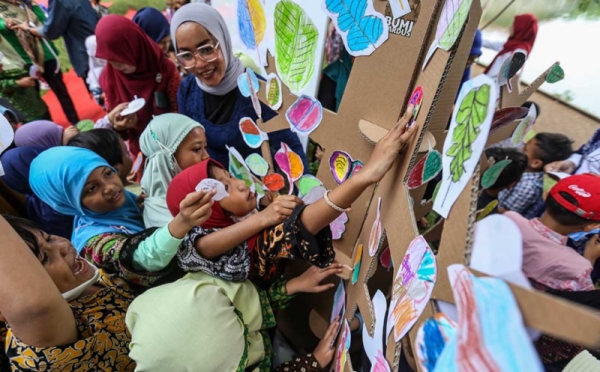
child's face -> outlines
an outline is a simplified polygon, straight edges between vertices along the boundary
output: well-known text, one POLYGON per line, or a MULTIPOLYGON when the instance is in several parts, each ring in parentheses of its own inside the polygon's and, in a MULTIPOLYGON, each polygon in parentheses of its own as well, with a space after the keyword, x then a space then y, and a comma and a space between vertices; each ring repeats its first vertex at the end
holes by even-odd
POLYGON ((541 170, 543 166, 543 162, 539 159, 537 154, 538 150, 538 143, 537 139, 533 138, 523 145, 522 152, 526 154, 528 158, 528 168, 535 170, 541 170))
POLYGON ((219 201, 219 204, 223 209, 237 217, 241 217, 245 216, 254 210, 257 206, 256 199, 256 194, 251 192, 248 186, 246 186, 245 182, 231 175, 227 170, 215 166, 211 169, 215 179, 223 183, 227 192, 229 193, 229 196, 219 201))
POLYGON ((119 138, 119 141, 121 146, 122 156, 122 160, 121 164, 114 165, 114 168, 118 171, 118 175, 122 182, 126 182, 127 177, 132 169, 133 162, 129 155, 128 150, 123 139, 119 138))
POLYGON ((182 170, 208 159, 209 155, 206 150, 207 141, 205 133, 203 129, 199 127, 197 127, 190 132, 181 143, 174 155, 178 165, 182 170))
POLYGON ((124 204, 126 199, 123 184, 118 175, 108 167, 99 167, 94 170, 88 178, 83 190, 81 198, 82 205, 90 211, 98 213, 107 213, 118 209, 124 204))

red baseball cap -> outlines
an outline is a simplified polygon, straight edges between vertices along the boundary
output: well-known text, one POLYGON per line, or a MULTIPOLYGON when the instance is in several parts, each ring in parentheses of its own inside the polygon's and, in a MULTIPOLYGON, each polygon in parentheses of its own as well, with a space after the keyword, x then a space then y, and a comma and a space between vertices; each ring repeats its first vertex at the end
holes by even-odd
POLYGON ((600 177, 590 173, 576 175, 567 177, 561 180, 550 190, 550 194, 561 206, 582 218, 595 221, 600 221, 600 177), (577 201, 577 205, 575 205, 565 199, 560 193, 565 193, 569 195, 577 201))

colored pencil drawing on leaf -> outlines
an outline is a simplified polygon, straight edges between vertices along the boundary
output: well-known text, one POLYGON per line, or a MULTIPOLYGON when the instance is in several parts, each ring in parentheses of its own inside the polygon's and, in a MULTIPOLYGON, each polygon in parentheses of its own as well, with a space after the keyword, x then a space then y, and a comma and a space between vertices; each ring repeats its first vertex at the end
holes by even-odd
POLYGON ((308 83, 315 72, 315 58, 318 35, 318 31, 314 24, 302 8, 301 6, 290 0, 282 0, 276 5, 274 14, 275 36, 276 60, 276 67, 280 78, 289 88, 292 93, 299 93, 308 83))
POLYGON ((261 155, 254 153, 246 157, 245 162, 251 171, 256 175, 260 177, 266 176, 269 169, 269 165, 268 164, 261 155))
POLYGON ((528 114, 519 124, 513 133, 511 137, 511 144, 516 147, 522 145, 525 141, 526 136, 533 126, 537 118, 537 110, 533 104, 529 110, 528 114))
POLYGON ((274 157, 276 162, 282 171, 287 175, 291 182, 295 182, 301 178, 304 172, 304 166, 300 157, 300 156, 290 149, 288 145, 282 142, 280 150, 278 150, 274 157))
POLYGON ((351 334, 347 319, 343 319, 341 327, 342 329, 341 339, 339 347, 338 347, 335 359, 335 372, 342 372, 345 370, 346 362, 348 359, 351 342, 351 334))
POLYGON ((269 107, 274 110, 278 110, 282 104, 282 91, 281 82, 279 78, 275 73, 272 73, 267 76, 266 96, 269 107))
POLYGON ((404 336, 417 320, 428 302, 436 282, 437 274, 437 267, 435 257, 428 244, 422 236, 418 236, 410 244, 393 283, 393 291, 388 318, 387 331, 387 335, 394 331, 394 339, 397 343, 404 336))
POLYGON ((425 58, 423 68, 424 70, 437 48, 440 48, 446 51, 450 50, 456 41, 462 28, 466 21, 470 11, 473 0, 446 0, 438 21, 436 32, 436 36, 425 58))
POLYGON ((255 192, 255 183, 253 179, 250 171, 245 163, 245 161, 239 152, 233 147, 227 147, 229 154, 229 172, 235 177, 241 180, 243 180, 250 189, 251 192, 255 192))
POLYGON ((409 189, 414 189, 428 182, 437 176, 442 169, 442 155, 436 150, 432 150, 427 155, 417 162, 411 171, 408 178, 407 185, 409 189))
POLYGON ((371 54, 388 39, 388 32, 387 23, 384 16, 376 11, 373 6, 372 0, 322 0, 322 8, 332 20, 336 28, 342 37, 346 48, 349 53, 354 56, 365 56, 371 54))
POLYGON ((263 5, 260 0, 238 0, 237 16, 238 20, 238 29, 241 40, 248 49, 257 50, 259 45, 263 40, 267 26, 267 22, 263 5))
POLYGON ((378 200, 376 219, 373 223, 370 233, 368 250, 369 248, 369 256, 374 257, 379 249, 383 239, 383 229, 381 221, 381 205, 382 199, 380 196, 378 200))
POLYGON ((245 117, 240 119, 239 126, 243 138, 246 144, 250 147, 255 149, 260 147, 263 141, 268 140, 268 135, 264 132, 258 128, 258 127, 250 117, 245 117))
POLYGON ((423 322, 417 333, 415 344, 417 360, 423 372, 434 372, 437 361, 449 339, 456 333, 456 323, 442 313, 438 313, 433 317, 428 319, 423 322))
POLYGON ((495 81, 486 75, 480 75, 475 78, 463 84, 459 97, 455 106, 449 131, 445 141, 442 162, 443 174, 438 196, 435 200, 433 209, 446 219, 450 210, 472 175, 478 163, 489 133, 497 99, 498 91, 495 81))
POLYGON ((359 244, 356 250, 356 254, 354 264, 352 277, 351 282, 353 285, 357 283, 360 272, 363 250, 363 245, 359 244))
POLYGON ((364 165, 361 160, 353 160, 351 156, 346 152, 339 150, 338 151, 334 151, 330 157, 329 162, 330 167, 334 180, 339 184, 343 183, 347 179, 362 169, 364 165))
POLYGON ((513 160, 507 159, 506 160, 502 160, 493 164, 491 167, 486 170, 482 177, 481 186, 486 189, 493 187, 496 182, 504 169, 510 164, 513 160))
POLYGON ((286 118, 293 132, 299 132, 305 135, 308 135, 318 127, 322 120, 323 114, 323 109, 320 101, 305 95, 301 95, 292 106, 290 106, 286 113, 286 118))

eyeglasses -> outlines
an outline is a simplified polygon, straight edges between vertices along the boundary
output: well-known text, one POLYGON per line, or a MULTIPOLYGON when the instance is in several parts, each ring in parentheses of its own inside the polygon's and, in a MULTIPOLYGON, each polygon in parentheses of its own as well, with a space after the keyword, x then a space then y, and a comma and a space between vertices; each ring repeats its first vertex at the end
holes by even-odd
POLYGON ((219 42, 217 42, 216 45, 209 44, 198 47, 195 53, 189 52, 188 51, 177 54, 176 56, 178 60, 185 69, 189 69, 195 66, 196 61, 195 57, 197 57, 203 61, 208 63, 213 61, 218 58, 217 50, 219 47, 219 42))

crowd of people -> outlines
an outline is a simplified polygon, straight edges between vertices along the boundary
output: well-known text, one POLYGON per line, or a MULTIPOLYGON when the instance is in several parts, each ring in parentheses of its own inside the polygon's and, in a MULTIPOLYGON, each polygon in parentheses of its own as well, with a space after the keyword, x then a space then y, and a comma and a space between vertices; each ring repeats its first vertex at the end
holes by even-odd
MULTIPOLYGON (((380 181, 417 130, 415 126, 403 131, 412 115, 412 106, 377 145, 362 170, 309 206, 293 195, 258 197, 252 188, 229 172, 229 148, 234 147, 244 158, 260 151, 247 146, 238 127, 242 117, 258 118, 250 98, 240 94, 237 78, 248 69, 258 70, 251 60, 233 50, 230 33, 221 15, 208 2, 170 1, 165 12, 149 7, 139 9, 133 19, 111 14, 96 0, 50 0, 47 11, 28 1, 0 0, 0 101, 2 113, 15 129, 14 144, 0 157, 4 185, 25 197, 23 218, 7 215, 0 218, 2 260, 0 266, 1 367, 21 371, 80 371, 103 370, 128 371, 199 370, 214 371, 323 371, 329 367, 335 352, 333 347, 342 319, 334 319, 313 353, 274 366, 272 338, 276 324, 275 311, 285 308, 296 294, 324 292, 335 286, 330 279, 343 270, 336 261, 329 224, 352 205, 368 187, 380 181), (75 72, 85 83, 91 96, 107 111, 98 122, 80 121, 64 83, 53 40, 63 36, 75 72), (43 83, 55 92, 71 126, 65 129, 53 122, 39 91, 43 83), (222 182, 228 195, 217 202, 214 192, 196 191, 196 186, 206 178, 222 182), (300 276, 282 280, 285 260, 303 260, 308 268, 300 276), (146 104, 135 113, 124 112, 135 98, 143 98, 146 104)), ((575 153, 570 138, 560 133, 537 133, 520 148, 492 147, 484 151, 490 162, 511 160, 491 186, 480 189, 478 211, 497 202, 491 213, 503 213, 520 228, 523 240, 523 271, 536 288, 600 309, 591 294, 600 275, 600 181, 600 130, 575 153), (544 179, 546 172, 563 172, 563 178, 545 194, 544 179)), ((327 63, 318 95, 325 108, 337 110, 354 62, 332 27, 327 45, 327 63)), ((496 46, 500 52, 486 73, 493 77, 512 52, 531 53, 538 28, 534 15, 517 15, 508 42, 496 46)), ((317 167, 324 149, 313 143, 314 154, 307 156, 297 135, 288 129, 268 134, 271 156, 285 143, 300 156, 306 174, 317 167)), ((543 336, 537 345, 548 368, 565 364, 583 349, 543 336)), ((478 30, 463 80, 469 80, 471 64, 481 55, 482 45, 489 45, 478 30)), ((262 121, 269 121, 278 114, 262 102, 262 121)), ((360 337, 362 329, 360 313, 350 327, 360 337)))

